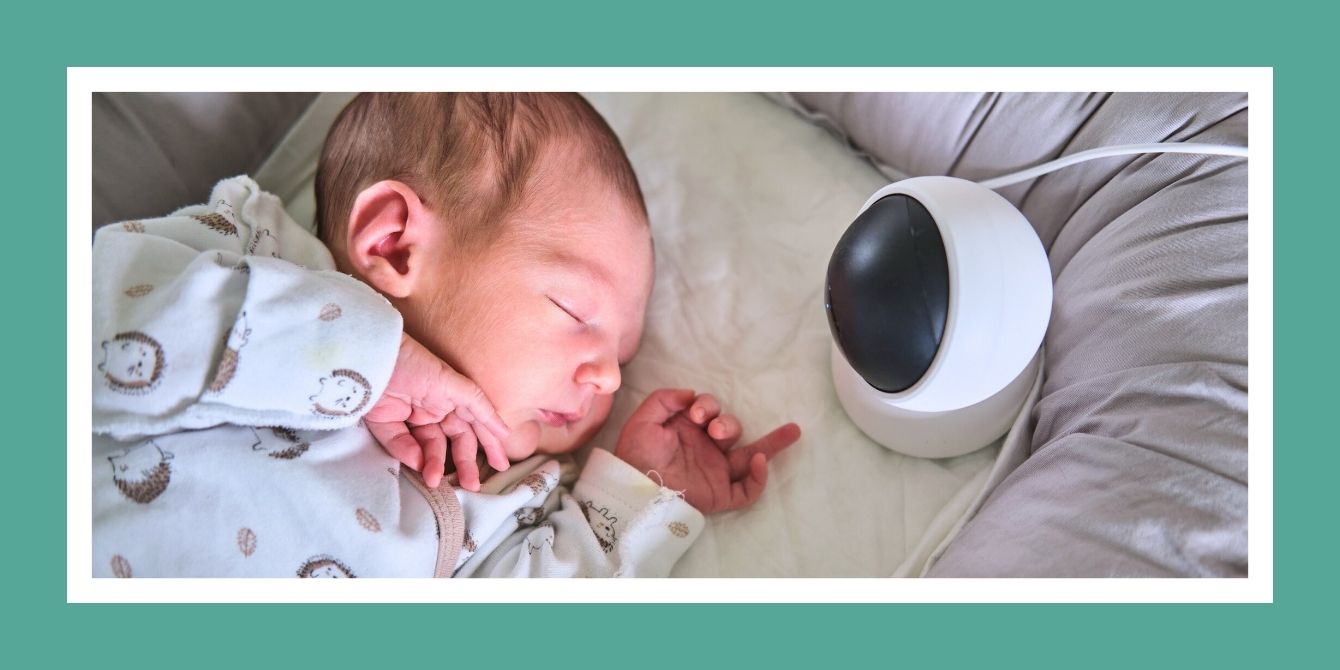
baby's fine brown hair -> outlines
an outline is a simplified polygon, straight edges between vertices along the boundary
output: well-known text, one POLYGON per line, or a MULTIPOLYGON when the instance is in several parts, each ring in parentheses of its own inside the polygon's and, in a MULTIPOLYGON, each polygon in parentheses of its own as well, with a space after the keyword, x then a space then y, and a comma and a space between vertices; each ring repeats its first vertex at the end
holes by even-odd
POLYGON ((502 222, 522 204, 540 152, 559 140, 581 149, 574 160, 587 160, 645 219, 646 209, 637 179, 619 140, 602 117, 582 96, 572 93, 363 93, 354 98, 337 117, 326 139, 318 165, 315 189, 319 235, 342 265, 348 220, 357 194, 380 180, 396 180, 411 186, 434 212, 450 221, 455 243, 474 250, 493 241, 502 230, 502 222))

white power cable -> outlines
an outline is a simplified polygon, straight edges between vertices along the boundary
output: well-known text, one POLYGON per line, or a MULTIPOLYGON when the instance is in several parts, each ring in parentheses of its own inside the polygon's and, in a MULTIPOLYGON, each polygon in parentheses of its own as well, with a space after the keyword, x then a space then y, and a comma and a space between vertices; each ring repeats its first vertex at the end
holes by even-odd
POLYGON ((1046 163, 1014 173, 978 182, 982 186, 991 189, 997 189, 1031 179, 1078 163, 1096 159, 1115 156, 1151 153, 1178 153, 1207 154, 1244 157, 1249 156, 1247 147, 1227 145, 1177 142, 1164 143, 1120 145, 1092 149, 1065 156, 1046 163))

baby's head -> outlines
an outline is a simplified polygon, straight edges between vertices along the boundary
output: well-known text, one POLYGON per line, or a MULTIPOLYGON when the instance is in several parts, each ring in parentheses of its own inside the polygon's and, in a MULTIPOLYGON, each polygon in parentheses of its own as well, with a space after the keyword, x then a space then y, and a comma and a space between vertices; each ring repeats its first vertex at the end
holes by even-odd
POLYGON ((623 366, 637 350, 653 276, 653 255, 646 211, 635 175, 617 137, 585 99, 573 94, 362 94, 349 104, 333 124, 320 159, 316 186, 319 233, 341 267, 387 296, 403 315, 406 332, 482 388, 513 433, 504 446, 513 462, 535 453, 561 453, 583 444, 607 419, 623 366))

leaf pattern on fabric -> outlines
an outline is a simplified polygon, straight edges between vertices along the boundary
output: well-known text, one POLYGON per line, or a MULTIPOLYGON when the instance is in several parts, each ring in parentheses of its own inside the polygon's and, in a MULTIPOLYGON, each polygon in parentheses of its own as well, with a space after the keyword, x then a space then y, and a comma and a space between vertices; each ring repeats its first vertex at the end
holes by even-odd
POLYGON ((255 552, 257 544, 257 538, 255 533, 250 528, 242 527, 237 534, 237 545, 240 552, 246 557, 250 557, 255 552))
POLYGON ((113 574, 119 578, 131 578, 133 574, 130 563, 122 556, 118 554, 110 558, 110 563, 113 574))
POLYGON ((381 527, 374 515, 364 508, 359 507, 355 512, 355 516, 360 526, 373 533, 381 533, 381 527))

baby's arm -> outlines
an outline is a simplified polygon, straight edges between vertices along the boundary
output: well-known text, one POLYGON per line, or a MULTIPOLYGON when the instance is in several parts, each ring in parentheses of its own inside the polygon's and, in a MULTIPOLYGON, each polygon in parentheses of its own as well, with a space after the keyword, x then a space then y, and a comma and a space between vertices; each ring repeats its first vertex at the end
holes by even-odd
POLYGON ((674 491, 663 487, 604 449, 595 449, 571 491, 558 485, 558 462, 551 459, 527 474, 528 468, 519 464, 507 475, 512 482, 500 495, 460 494, 468 518, 468 529, 456 576, 542 577, 664 577, 696 539, 704 524, 703 516, 674 491))
POLYGON ((703 514, 743 507, 756 501, 766 486, 768 460, 800 438, 796 424, 785 424, 747 446, 735 447, 743 431, 738 418, 722 413, 716 398, 686 390, 660 389, 649 396, 624 426, 615 455, 596 448, 570 494, 560 489, 554 496, 549 493, 558 476, 529 474, 520 466, 495 488, 502 496, 461 496, 471 534, 466 540, 457 576, 666 576, 703 527, 703 514), (483 508, 499 503, 517 519, 483 508), (526 491, 527 480, 537 488, 526 491))
POLYGON ((207 205, 186 208, 166 217, 111 225, 98 230, 93 246, 93 430, 120 438, 230 423, 333 430, 354 424, 382 393, 391 374, 401 342, 401 316, 384 298, 358 280, 333 270, 334 263, 322 243, 288 217, 278 199, 262 192, 252 180, 241 176, 218 183, 207 205))

